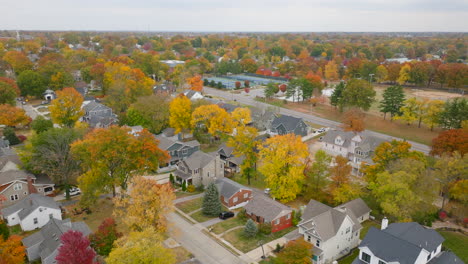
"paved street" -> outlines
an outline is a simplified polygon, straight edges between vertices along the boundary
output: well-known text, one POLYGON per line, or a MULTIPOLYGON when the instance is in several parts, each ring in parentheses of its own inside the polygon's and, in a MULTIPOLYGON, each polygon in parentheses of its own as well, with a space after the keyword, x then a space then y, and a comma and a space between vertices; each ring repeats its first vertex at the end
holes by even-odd
POLYGON ((26 105, 21 104, 21 102, 17 101, 17 107, 20 108, 24 109, 26 113, 29 117, 34 120, 38 115, 37 111, 33 108, 33 106, 29 104, 24 104, 26 105))
POLYGON ((172 237, 185 248, 191 252, 202 264, 241 264, 246 263, 237 257, 203 233, 196 227, 192 225, 175 213, 171 213, 168 218, 170 224, 169 232, 172 237))
MULTIPOLYGON (((227 100, 235 100, 240 103, 247 105, 261 107, 272 107, 272 105, 256 101, 252 97, 239 94, 230 93, 230 92, 207 87, 204 87, 204 92, 218 97, 221 97, 227 100)), ((283 108, 279 108, 279 111, 281 114, 294 116, 303 118, 305 120, 322 126, 334 128, 339 128, 340 123, 330 120, 308 114, 288 109, 283 108)), ((428 154, 430 150, 429 146, 411 141, 407 141, 412 145, 412 149, 428 154)), ((384 134, 368 130, 365 130, 370 134, 377 137, 382 138, 386 140, 397 139, 401 140, 403 139, 394 137, 384 134)))

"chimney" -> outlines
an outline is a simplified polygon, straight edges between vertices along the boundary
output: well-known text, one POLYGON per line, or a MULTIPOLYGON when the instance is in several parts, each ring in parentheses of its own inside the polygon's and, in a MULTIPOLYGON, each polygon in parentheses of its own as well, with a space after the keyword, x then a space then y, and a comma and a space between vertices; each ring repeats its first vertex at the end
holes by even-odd
POLYGON ((28 175, 27 180, 28 190, 29 194, 36 193, 38 193, 37 189, 33 186, 33 182, 31 177, 29 176, 28 175))
POLYGON ((388 220, 385 216, 382 220, 381 229, 382 230, 386 229, 388 226, 388 220))

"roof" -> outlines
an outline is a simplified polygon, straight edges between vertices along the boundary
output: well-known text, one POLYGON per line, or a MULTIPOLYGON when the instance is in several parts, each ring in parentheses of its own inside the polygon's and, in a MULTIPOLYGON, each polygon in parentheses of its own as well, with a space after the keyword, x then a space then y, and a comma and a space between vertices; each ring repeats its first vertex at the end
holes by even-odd
POLYGON ((203 168, 207 165, 213 160, 215 159, 215 156, 205 153, 201 151, 197 151, 192 154, 192 155, 182 162, 185 163, 190 170, 198 169, 203 168))
POLYGON ((0 148, 8 148, 9 146, 10 145, 8 140, 0 138, 0 148))
POLYGON ((218 188, 220 194, 224 197, 229 199, 230 198, 236 193, 242 190, 251 190, 251 189, 240 184, 227 178, 222 177, 224 178, 217 179, 215 183, 218 188))
POLYGON ((347 147, 349 146, 351 142, 353 137, 357 135, 353 132, 349 131, 333 130, 330 130, 324 135, 322 141, 326 143, 333 144, 335 144, 335 140, 339 135, 343 141, 344 141, 342 145, 340 146, 347 147))
POLYGON ((330 130, 323 138, 323 142, 331 144, 335 144, 335 140, 339 135, 344 143, 340 145, 343 147, 348 147, 352 141, 355 136, 359 136, 361 139, 357 144, 356 148, 360 148, 362 152, 367 152, 372 151, 380 144, 385 141, 384 139, 375 137, 370 135, 366 132, 362 132, 358 134, 350 131, 330 130))
POLYGON ((336 207, 337 208, 345 208, 353 213, 356 218, 358 218, 370 212, 371 210, 367 205, 361 198, 356 198, 358 199, 355 199, 346 203, 336 207))
POLYGON ((278 117, 273 118, 272 127, 275 128, 281 125, 282 124, 285 128, 287 131, 291 131, 295 129, 302 120, 302 118, 298 118, 291 116, 286 115, 282 115, 278 117))
POLYGON ((218 150, 218 154, 219 153, 227 157, 229 157, 233 156, 233 154, 234 148, 232 147, 227 146, 227 145, 224 141, 220 146, 218 150))
POLYGON ((250 200, 248 204, 244 207, 247 213, 252 213, 257 216, 264 218, 265 222, 271 222, 277 218, 292 212, 291 208, 285 205, 265 196, 261 194, 257 194, 250 200))
POLYGON ((229 113, 233 112, 233 111, 240 106, 231 104, 228 103, 221 102, 217 104, 219 105, 217 106, 219 106, 225 110, 229 113))
POLYGON ((438 256, 432 259, 429 263, 430 264, 464 264, 464 261, 463 261, 456 255, 452 252, 448 251, 444 251, 438 256))
POLYGON ((110 109, 110 108, 100 103, 94 101, 90 101, 90 102, 83 105, 83 109, 87 112, 100 110, 103 109, 110 109))
POLYGON ((435 250, 444 240, 444 239, 439 233, 434 230, 426 228, 419 224, 415 222, 411 222, 409 223, 394 223, 389 225, 384 231, 392 235, 401 239, 409 242, 417 246, 425 248, 427 251, 431 252, 435 250))
POLYGON ((184 93, 184 95, 189 99, 193 99, 191 98, 197 94, 201 94, 200 95, 202 94, 198 91, 193 90, 189 89, 190 90, 186 90, 184 93))
POLYGON ((25 180, 29 177, 33 178, 31 179, 36 179, 36 177, 32 174, 25 172, 27 171, 20 170, 16 164, 11 161, 8 160, 0 171, 0 185, 6 184, 17 180, 25 180))
POLYGON ((179 149, 185 146, 193 147, 197 147, 201 145, 200 144, 197 140, 186 141, 188 142, 177 141, 166 137, 161 134, 156 136, 155 136, 158 141, 159 139, 159 147, 164 150, 168 150, 169 148, 175 144, 179 144, 181 145, 179 149))
POLYGON ((40 194, 32 193, 22 200, 18 202, 11 206, 5 208, 1 210, 3 215, 7 216, 19 211, 18 215, 21 220, 25 218, 35 210, 40 207, 44 207, 56 209, 60 209, 60 208, 57 202, 55 202, 53 198, 45 196, 40 194))

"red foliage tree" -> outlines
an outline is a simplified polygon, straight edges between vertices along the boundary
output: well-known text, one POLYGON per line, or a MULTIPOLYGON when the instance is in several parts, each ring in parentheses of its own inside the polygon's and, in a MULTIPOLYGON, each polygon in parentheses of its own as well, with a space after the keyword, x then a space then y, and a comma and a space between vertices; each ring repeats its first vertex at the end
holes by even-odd
POLYGON ((97 253, 102 256, 108 256, 113 247, 113 244, 115 240, 122 236, 122 233, 117 231, 117 224, 113 218, 105 218, 99 227, 97 231, 89 236, 91 247, 94 248, 97 253))
POLYGON ((452 153, 458 151, 462 156, 466 153, 468 153, 468 129, 452 129, 445 131, 441 132, 437 137, 433 139, 432 144, 432 148, 430 154, 433 155, 441 155, 444 153, 452 153))
POLYGON ((272 75, 272 71, 268 69, 266 69, 263 71, 263 75, 266 76, 271 76, 272 75))
POLYGON ((280 91, 284 93, 284 91, 285 93, 287 89, 287 85, 285 84, 281 84, 279 87, 280 91))
POLYGON ((278 71, 274 71, 272 74, 272 76, 277 77, 281 76, 280 75, 280 72, 278 71))
POLYGON ((247 94, 248 93, 250 92, 250 88, 249 87, 245 87, 244 90, 247 94))
POLYGON ((8 78, 4 77, 0 77, 0 82, 2 82, 6 83, 11 86, 15 90, 17 95, 19 96, 20 94, 20 90, 17 85, 15 80, 8 78))
POLYGON ((93 264, 96 253, 90 246, 89 240, 79 231, 69 230, 60 237, 62 244, 58 250, 58 254, 55 259, 58 264, 93 264))
POLYGON ((249 80, 245 80, 244 82, 244 86, 246 87, 250 87, 250 81, 249 80))
POLYGON ((241 82, 237 81, 235 83, 235 88, 238 89, 241 87, 241 82))

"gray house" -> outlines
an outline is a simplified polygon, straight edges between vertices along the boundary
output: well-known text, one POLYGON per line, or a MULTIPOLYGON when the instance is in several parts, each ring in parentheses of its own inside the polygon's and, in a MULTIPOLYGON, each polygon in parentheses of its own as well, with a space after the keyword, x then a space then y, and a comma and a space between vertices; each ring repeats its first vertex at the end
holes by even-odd
POLYGON ((176 179, 179 183, 186 182, 187 184, 191 184, 197 186, 201 185, 206 186, 220 178, 224 178, 224 164, 221 160, 219 156, 216 152, 212 153, 205 153, 201 151, 197 151, 187 158, 181 161, 177 164, 178 169, 175 171, 176 179))
POLYGON ((275 113, 271 111, 264 110, 256 108, 251 108, 252 126, 256 128, 260 131, 265 131, 269 129, 270 128, 273 121, 276 117, 275 113))
POLYGON ((85 112, 82 118, 84 122, 88 123, 91 128, 104 128, 108 127, 113 124, 117 123, 117 116, 113 113, 111 108, 104 105, 95 101, 91 101, 89 102, 84 102, 82 107, 85 112))
POLYGON ((60 238, 62 234, 70 230, 80 231, 83 235, 87 236, 92 232, 84 222, 78 222, 72 223, 70 219, 63 220, 51 219, 41 230, 27 237, 22 240, 23 244, 26 248, 28 258, 30 262, 40 259, 43 264, 52 264, 56 263, 55 258, 58 254, 58 249, 61 243, 60 238))
POLYGON ((298 118, 290 116, 284 115, 280 115, 282 116, 276 117, 274 118, 271 124, 269 131, 272 134, 283 135, 292 133, 299 136, 305 136, 309 133, 309 128, 307 124, 301 119, 303 118, 298 118))
POLYGON ((169 154, 171 158, 170 159, 168 166, 172 166, 185 159, 189 157, 194 153, 200 150, 200 143, 196 140, 185 142, 166 137, 163 135, 157 135, 156 138, 159 142, 159 146, 162 150, 166 150, 169 154))
POLYGON ((218 150, 218 154, 219 154, 221 159, 224 163, 225 174, 226 176, 231 174, 240 172, 240 167, 244 161, 245 160, 245 156, 244 155, 240 156, 235 156, 233 153, 235 148, 227 146, 226 143, 223 143, 218 150))

